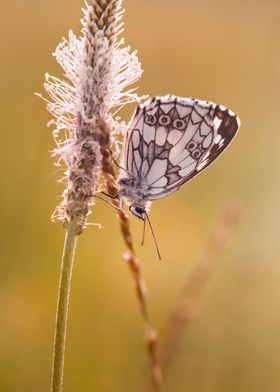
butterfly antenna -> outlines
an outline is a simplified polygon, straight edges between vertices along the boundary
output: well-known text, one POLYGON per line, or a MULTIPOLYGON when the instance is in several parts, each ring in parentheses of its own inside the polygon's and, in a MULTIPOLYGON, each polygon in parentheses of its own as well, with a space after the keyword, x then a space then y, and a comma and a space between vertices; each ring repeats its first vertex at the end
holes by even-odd
POLYGON ((146 216, 145 219, 143 221, 143 233, 142 237, 141 246, 143 246, 144 245, 145 235, 146 219, 146 216))
POLYGON ((151 222, 147 213, 146 212, 146 217, 148 221, 148 223, 150 227, 154 241, 156 248, 159 259, 161 260, 161 255, 160 253, 158 244, 153 230, 151 222))

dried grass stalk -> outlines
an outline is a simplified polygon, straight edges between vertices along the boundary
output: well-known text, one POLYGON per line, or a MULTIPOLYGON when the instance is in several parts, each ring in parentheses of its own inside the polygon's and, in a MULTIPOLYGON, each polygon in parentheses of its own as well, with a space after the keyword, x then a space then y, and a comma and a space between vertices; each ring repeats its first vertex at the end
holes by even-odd
MULTIPOLYGON (((144 336, 147 346, 150 359, 152 383, 156 389, 160 388, 162 380, 161 368, 158 361, 157 352, 158 333, 150 324, 147 306, 145 282, 141 276, 140 264, 136 257, 133 245, 132 235, 130 227, 130 220, 124 210, 118 210, 117 216, 120 223, 121 232, 128 251, 124 255, 124 259, 127 261, 135 286, 139 305, 144 325, 144 336)), ((100 149, 102 157, 102 170, 106 181, 108 193, 113 197, 118 194, 118 188, 116 184, 116 175, 110 149, 110 129, 104 121, 99 121, 99 129, 98 138, 100 145, 100 149)), ((113 199, 113 203, 118 209, 118 200, 113 199)))
POLYGON ((183 336, 196 313, 199 298, 210 279, 217 266, 221 254, 229 240, 233 235, 240 217, 240 208, 239 204, 231 202, 225 208, 222 214, 221 219, 217 227, 211 236, 200 258, 195 264, 188 275, 180 294, 171 314, 168 324, 166 328, 165 338, 160 351, 160 361, 163 369, 166 372, 179 347, 183 336))

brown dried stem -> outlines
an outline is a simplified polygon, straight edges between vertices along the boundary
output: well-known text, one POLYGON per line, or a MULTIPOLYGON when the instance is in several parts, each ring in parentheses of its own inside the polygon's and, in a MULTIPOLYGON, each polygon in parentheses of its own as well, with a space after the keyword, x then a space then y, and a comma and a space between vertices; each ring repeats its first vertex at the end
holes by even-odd
MULTIPOLYGON (((133 245, 132 236, 130 226, 130 221, 128 216, 123 209, 119 209, 117 214, 123 239, 127 247, 127 252, 123 255, 128 264, 129 269, 135 285, 138 301, 144 325, 144 337, 147 345, 151 366, 151 377, 154 388, 159 389, 161 385, 162 377, 157 355, 157 349, 158 335, 156 330, 150 324, 147 307, 145 282, 141 276, 140 264, 136 257, 133 245)), ((116 175, 110 149, 110 131, 105 121, 99 121, 98 126, 98 138, 102 159, 102 170, 105 178, 107 190, 110 195, 114 197, 118 194, 118 189, 116 185, 116 175)), ((117 199, 112 199, 113 204, 118 208, 119 207, 117 199)))
POLYGON ((166 371, 178 349, 183 336, 188 326, 194 317, 197 304, 200 295, 210 279, 217 265, 219 258, 227 243, 233 234, 240 217, 240 206, 235 203, 229 203, 224 210, 220 221, 216 229, 210 238, 208 243, 203 253, 198 261, 193 267, 186 280, 179 297, 174 307, 166 329, 165 340, 161 348, 159 355, 162 367, 166 373, 166 371))

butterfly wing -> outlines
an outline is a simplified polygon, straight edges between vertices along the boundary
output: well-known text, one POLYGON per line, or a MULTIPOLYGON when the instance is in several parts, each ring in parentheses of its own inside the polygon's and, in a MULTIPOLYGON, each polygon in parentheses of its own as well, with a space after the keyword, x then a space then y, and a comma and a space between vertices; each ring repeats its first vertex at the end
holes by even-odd
POLYGON ((125 168, 135 177, 140 179, 147 188, 146 199, 153 200, 164 197, 178 190, 181 186, 208 166, 218 157, 229 144, 238 131, 240 124, 238 117, 228 109, 211 102, 171 96, 167 96, 154 99, 138 108, 129 128, 125 146, 125 168))

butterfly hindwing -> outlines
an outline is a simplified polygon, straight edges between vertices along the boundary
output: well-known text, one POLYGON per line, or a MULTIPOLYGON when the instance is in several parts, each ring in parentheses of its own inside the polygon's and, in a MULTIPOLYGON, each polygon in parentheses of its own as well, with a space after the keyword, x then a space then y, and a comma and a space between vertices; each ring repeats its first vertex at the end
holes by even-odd
POLYGON ((240 121, 234 113, 227 109, 214 103, 187 98, 182 98, 171 96, 167 96, 154 99, 138 108, 129 128, 126 142, 125 157, 125 169, 135 177, 141 179, 147 187, 146 199, 152 200, 160 198, 172 193, 178 189, 186 182, 212 163, 223 151, 229 144, 239 129, 240 121))

